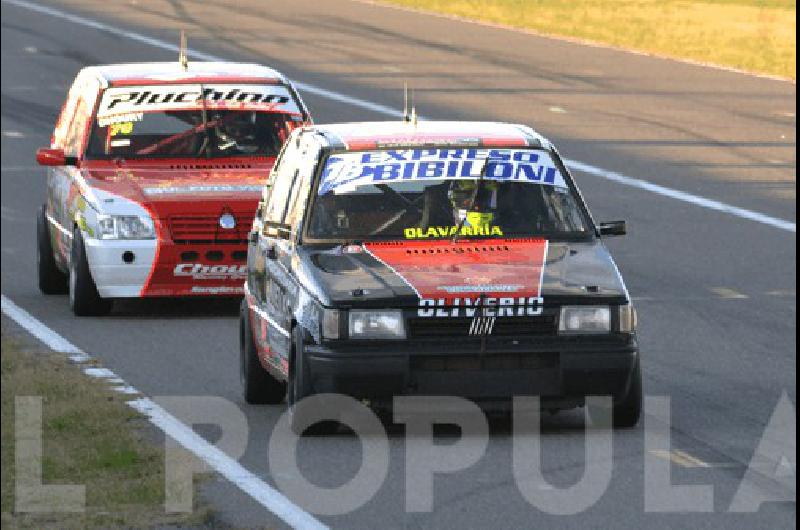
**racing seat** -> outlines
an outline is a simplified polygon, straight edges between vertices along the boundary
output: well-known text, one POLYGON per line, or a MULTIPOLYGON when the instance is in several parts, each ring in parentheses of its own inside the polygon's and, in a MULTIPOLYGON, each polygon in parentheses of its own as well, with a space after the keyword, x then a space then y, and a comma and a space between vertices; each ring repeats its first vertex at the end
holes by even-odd
POLYGON ((422 213, 420 221, 420 227, 424 230, 432 226, 452 226, 454 222, 453 212, 447 194, 449 182, 445 181, 443 183, 426 187, 423 193, 423 202, 422 213))

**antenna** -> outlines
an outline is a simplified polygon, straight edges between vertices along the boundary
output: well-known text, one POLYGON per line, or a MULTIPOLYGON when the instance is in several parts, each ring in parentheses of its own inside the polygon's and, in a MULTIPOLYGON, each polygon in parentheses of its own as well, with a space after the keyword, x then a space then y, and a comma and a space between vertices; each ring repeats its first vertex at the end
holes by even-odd
POLYGON ((414 90, 409 88, 407 82, 404 82, 404 100, 403 121, 409 123, 416 125, 418 119, 416 109, 414 102, 414 90))
POLYGON ((408 86, 407 82, 404 82, 404 105, 402 121, 406 122, 410 121, 409 118, 409 99, 408 86))
POLYGON ((179 64, 184 71, 188 71, 187 42, 185 32, 184 30, 181 30, 180 35, 179 60, 178 58, 179 64))

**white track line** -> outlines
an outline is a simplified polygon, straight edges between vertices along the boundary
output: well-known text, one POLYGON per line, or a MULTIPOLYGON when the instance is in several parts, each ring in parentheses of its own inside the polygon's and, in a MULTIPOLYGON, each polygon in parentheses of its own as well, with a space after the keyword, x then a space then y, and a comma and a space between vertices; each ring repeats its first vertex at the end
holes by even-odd
MULTIPOLYGON (((148 398, 138 398, 127 404, 146 416, 149 421, 232 483, 290 526, 294 528, 323 530, 329 528, 294 504, 280 492, 267 484, 236 461, 195 433, 191 427, 185 424, 148 398)), ((2 294, 2 312, 54 351, 72 355, 79 355, 84 362, 92 359, 74 345, 17 305, 2 294)), ((86 368, 83 372, 92 377, 109 380, 123 385, 114 388, 119 392, 125 394, 141 394, 138 390, 126 384, 113 372, 104 368, 86 368)))
POLYGON ((776 218, 757 212, 738 207, 700 196, 663 186, 647 181, 626 176, 622 174, 606 170, 584 163, 575 160, 565 159, 564 163, 572 169, 598 176, 625 185, 645 190, 667 197, 696 205, 708 209, 730 214, 745 219, 754 221, 790 232, 796 232, 796 223, 776 218))
MULTIPOLYGON (((696 195, 627 176, 574 160, 564 160, 568 167, 624 185, 642 189, 666 197, 752 221, 790 232, 796 233, 796 223, 696 195)), ((130 31, 56 9, 32 3, 25 0, 1 0, 7 3, 89 27, 156 47, 175 52, 179 52, 179 47, 172 43, 130 31)), ((294 85, 302 91, 343 103, 396 118, 402 115, 397 109, 297 81, 294 85)), ((190 56, 209 61, 225 61, 222 57, 195 50, 189 50, 190 56)))

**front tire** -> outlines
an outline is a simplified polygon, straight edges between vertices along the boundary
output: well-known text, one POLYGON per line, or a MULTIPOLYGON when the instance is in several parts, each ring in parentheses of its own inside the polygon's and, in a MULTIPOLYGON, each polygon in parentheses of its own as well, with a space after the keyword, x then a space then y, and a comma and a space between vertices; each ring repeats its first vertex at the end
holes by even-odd
POLYGON ((76 227, 73 233, 69 274, 69 290, 70 306, 75 316, 101 316, 109 313, 113 304, 112 300, 102 298, 99 294, 95 283, 91 275, 86 255, 84 241, 80 230, 76 227))
POLYGON ((248 306, 246 300, 242 300, 240 312, 240 373, 243 390, 243 396, 245 401, 250 404, 279 404, 283 401, 287 391, 286 383, 276 380, 264 369, 259 360, 254 340, 248 306))
POLYGON ((640 362, 638 355, 637 356, 629 389, 624 399, 614 404, 613 409, 613 426, 616 428, 631 428, 637 425, 641 416, 643 396, 642 385, 642 376, 640 362))
POLYGON ((300 436, 304 434, 315 435, 324 435, 334 433, 340 424, 336 421, 325 421, 309 424, 301 409, 296 406, 301 400, 314 394, 310 374, 304 353, 305 333, 298 325, 292 331, 292 353, 290 361, 288 382, 287 401, 290 427, 295 434, 300 436))
POLYGON ((68 278, 66 274, 59 269, 56 263, 52 246, 52 240, 46 216, 46 207, 43 205, 39 210, 37 217, 37 255, 38 285, 41 292, 48 295, 63 294, 68 293, 68 278))

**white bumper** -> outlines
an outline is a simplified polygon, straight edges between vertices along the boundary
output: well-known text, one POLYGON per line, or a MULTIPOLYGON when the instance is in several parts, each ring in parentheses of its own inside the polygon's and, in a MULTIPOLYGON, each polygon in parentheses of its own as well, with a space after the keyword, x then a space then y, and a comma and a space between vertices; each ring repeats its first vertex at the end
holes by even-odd
POLYGON ((151 272, 155 259, 158 240, 100 240, 87 237, 84 241, 89 267, 101 298, 122 298, 139 297, 151 272), (133 253, 133 262, 126 263, 124 256, 127 252, 133 253))

